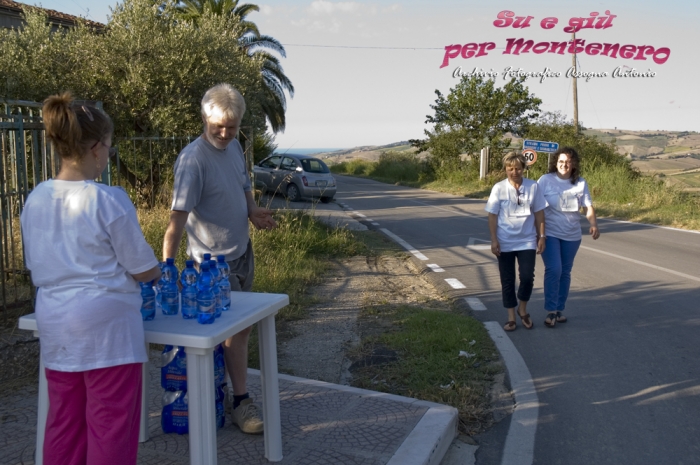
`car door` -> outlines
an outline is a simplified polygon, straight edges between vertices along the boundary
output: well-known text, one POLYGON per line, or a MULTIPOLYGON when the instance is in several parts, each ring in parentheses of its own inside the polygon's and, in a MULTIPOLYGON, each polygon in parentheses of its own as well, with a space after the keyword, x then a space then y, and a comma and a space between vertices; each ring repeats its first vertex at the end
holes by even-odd
POLYGON ((292 179, 296 171, 297 165, 297 161, 290 157, 284 156, 282 160, 278 170, 274 174, 275 178, 275 182, 279 187, 280 192, 286 192, 286 188, 289 183, 292 182, 292 179))
POLYGON ((271 191, 275 191, 276 187, 274 183, 274 172, 277 170, 282 157, 278 155, 274 155, 267 158, 254 167, 255 183, 255 187, 271 191))

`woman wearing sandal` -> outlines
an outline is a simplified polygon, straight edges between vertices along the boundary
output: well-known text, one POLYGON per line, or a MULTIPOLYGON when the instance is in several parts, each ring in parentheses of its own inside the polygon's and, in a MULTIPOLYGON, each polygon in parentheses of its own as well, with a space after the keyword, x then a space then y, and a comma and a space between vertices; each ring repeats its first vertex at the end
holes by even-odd
POLYGON ((571 279, 571 271, 575 256, 581 243, 582 236, 579 211, 581 207, 586 207, 586 217, 591 225, 589 231, 594 240, 599 239, 599 232, 590 194, 586 181, 580 177, 578 153, 572 148, 563 146, 551 157, 548 172, 537 181, 548 203, 545 213, 548 235, 546 239, 546 249, 542 256, 545 267, 544 283, 545 309, 548 313, 544 324, 553 329, 557 323, 564 323, 568 319, 562 314, 568 296, 571 279))
POLYGON ((516 305, 523 325, 527 329, 531 329, 533 324, 526 309, 533 289, 536 254, 541 254, 545 247, 545 219, 544 212, 546 201, 537 183, 532 180, 523 178, 523 171, 526 165, 526 159, 520 154, 511 151, 503 157, 503 164, 506 175, 506 179, 494 185, 485 208, 488 213, 488 221, 491 238, 491 250, 498 260, 502 292, 503 305, 508 310, 508 320, 503 329, 507 331, 513 331, 517 328, 515 309, 516 305), (515 284, 515 266, 516 258, 518 263, 519 283, 516 297, 515 284))

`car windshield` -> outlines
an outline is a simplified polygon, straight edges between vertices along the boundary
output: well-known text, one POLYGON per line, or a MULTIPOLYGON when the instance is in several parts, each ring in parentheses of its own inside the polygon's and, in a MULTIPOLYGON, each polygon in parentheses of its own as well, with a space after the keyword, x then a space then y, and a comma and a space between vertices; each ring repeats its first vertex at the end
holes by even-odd
POLYGON ((305 172, 314 173, 329 173, 330 171, 326 164, 322 161, 318 159, 311 158, 309 159, 302 159, 301 163, 305 172))

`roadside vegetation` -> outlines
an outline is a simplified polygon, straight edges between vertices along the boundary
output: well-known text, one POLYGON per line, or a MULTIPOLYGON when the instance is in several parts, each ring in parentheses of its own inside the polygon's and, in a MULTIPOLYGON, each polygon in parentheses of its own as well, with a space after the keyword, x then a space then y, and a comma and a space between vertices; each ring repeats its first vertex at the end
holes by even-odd
POLYGON ((351 371, 353 376, 352 384, 357 387, 405 396, 452 406, 459 411, 459 430, 466 434, 474 434, 483 430, 491 423, 489 395, 494 375, 503 370, 495 347, 483 325, 475 319, 450 310, 401 305, 392 306, 379 304, 362 309, 360 324, 371 326, 362 332, 368 334, 350 355, 354 361, 351 371), (384 327, 390 329, 380 332, 371 328, 384 327))

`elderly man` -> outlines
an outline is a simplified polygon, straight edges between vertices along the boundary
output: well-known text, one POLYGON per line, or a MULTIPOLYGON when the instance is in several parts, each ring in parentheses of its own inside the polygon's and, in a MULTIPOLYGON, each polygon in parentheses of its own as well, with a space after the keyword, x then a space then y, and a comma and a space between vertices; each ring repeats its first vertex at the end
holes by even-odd
MULTIPOLYGON (((204 253, 211 253, 213 257, 224 254, 231 270, 229 279, 232 291, 251 291, 254 269, 253 253, 248 230, 248 219, 258 230, 277 227, 270 210, 256 206, 242 150, 236 138, 245 109, 245 102, 239 91, 227 84, 219 84, 206 92, 200 104, 204 126, 202 135, 183 149, 175 163, 173 195, 170 219, 164 238, 163 259, 176 256, 183 230, 187 230, 187 253, 200 264, 204 253)), ((248 350, 250 327, 224 341, 225 365, 232 382, 233 421, 245 433, 263 433, 263 423, 258 409, 249 396, 246 383, 248 350)))

